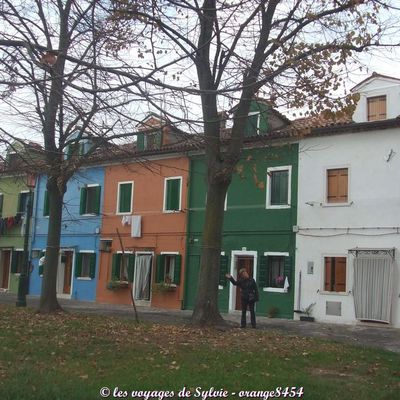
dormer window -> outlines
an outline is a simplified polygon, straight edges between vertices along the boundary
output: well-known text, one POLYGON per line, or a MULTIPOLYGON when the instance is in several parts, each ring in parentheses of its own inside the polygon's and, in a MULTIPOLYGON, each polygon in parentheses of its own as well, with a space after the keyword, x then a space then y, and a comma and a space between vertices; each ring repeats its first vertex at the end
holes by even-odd
POLYGON ((367 113, 368 121, 373 121, 382 120, 386 119, 386 96, 374 96, 376 97, 371 97, 367 98, 367 113))
POLYGON ((253 136, 261 134, 260 133, 260 112, 258 111, 256 112, 250 112, 247 119, 245 129, 245 137, 253 136))

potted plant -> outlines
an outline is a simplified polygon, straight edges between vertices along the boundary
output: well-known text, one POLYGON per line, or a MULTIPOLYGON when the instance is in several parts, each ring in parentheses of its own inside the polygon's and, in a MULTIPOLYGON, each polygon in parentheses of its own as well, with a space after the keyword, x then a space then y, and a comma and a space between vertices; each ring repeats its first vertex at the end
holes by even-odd
POLYGON ((300 321, 304 321, 313 322, 315 321, 314 317, 311 316, 313 307, 317 303, 313 302, 315 303, 312 303, 307 307, 302 310, 301 311, 302 314, 306 314, 300 316, 300 321))
POLYGON ((284 276, 277 276, 275 279, 276 285, 277 287, 282 288, 284 285, 284 280, 285 282, 284 276))
POLYGON ((130 284, 126 281, 122 281, 112 280, 108 282, 106 288, 109 290, 117 290, 123 288, 127 288, 129 285, 130 284))

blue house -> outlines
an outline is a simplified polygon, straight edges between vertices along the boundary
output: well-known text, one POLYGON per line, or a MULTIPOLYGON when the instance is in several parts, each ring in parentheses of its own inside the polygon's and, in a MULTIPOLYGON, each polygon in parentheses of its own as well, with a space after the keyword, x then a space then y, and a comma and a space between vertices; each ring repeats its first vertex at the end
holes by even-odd
MULTIPOLYGON (((89 301, 96 301, 96 284, 98 275, 100 232, 102 221, 101 211, 103 207, 104 175, 104 168, 99 165, 79 169, 67 184, 67 190, 64 197, 60 249, 57 278, 57 296, 61 297, 89 301)), ((40 295, 42 282, 43 268, 46 268, 45 253, 47 241, 49 206, 46 187, 47 177, 43 175, 38 178, 36 189, 36 199, 33 214, 32 241, 32 270, 30 276, 30 282, 29 291, 31 295, 40 295)))

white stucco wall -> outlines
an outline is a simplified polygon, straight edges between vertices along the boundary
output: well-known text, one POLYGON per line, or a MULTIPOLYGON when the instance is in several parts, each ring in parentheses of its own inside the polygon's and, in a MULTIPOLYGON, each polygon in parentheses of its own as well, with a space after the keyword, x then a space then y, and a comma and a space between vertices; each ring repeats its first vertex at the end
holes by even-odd
POLYGON ((395 326, 400 328, 400 276, 399 269, 400 261, 400 225, 400 129, 390 129, 377 132, 364 132, 304 139, 300 142, 298 200, 298 225, 300 229, 296 237, 296 262, 295 309, 301 309, 316 301, 313 316, 320 321, 348 323, 356 323, 352 291, 353 287, 353 256, 348 254, 348 250, 355 247, 372 248, 396 248, 396 254, 392 314, 391 322, 395 326), (347 283, 346 294, 323 294, 324 274, 323 256, 344 256, 348 257, 347 268, 347 283), (346 206, 326 205, 326 168, 349 167, 349 202, 346 206), (326 315, 326 301, 341 302, 342 312, 341 317, 326 315), (301 304, 298 304, 299 284, 299 274, 300 270, 302 274, 301 289, 301 304), (314 263, 314 273, 309 275, 307 266, 310 261, 314 263), (388 160, 389 152, 393 154, 388 160))
POLYGON ((356 109, 353 115, 353 120, 356 122, 367 122, 367 98, 372 97, 386 95, 387 119, 395 118, 400 115, 400 88, 399 81, 385 78, 374 78, 374 79, 361 86, 357 91, 360 95, 360 99, 357 104, 356 109))

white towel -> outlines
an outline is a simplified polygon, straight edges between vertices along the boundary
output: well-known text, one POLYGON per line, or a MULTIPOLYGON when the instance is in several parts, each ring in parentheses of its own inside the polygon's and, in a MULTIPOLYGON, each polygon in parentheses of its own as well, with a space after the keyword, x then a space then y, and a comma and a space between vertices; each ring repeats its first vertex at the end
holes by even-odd
POLYGON ((131 233, 131 237, 141 237, 141 218, 143 218, 139 215, 134 215, 136 216, 132 216, 131 233))
POLYGON ((131 225, 131 221, 132 217, 129 215, 124 215, 121 220, 121 224, 124 226, 129 225, 131 225))
POLYGON ((288 278, 286 275, 284 283, 284 287, 283 288, 285 292, 287 292, 289 287, 289 283, 288 278))

